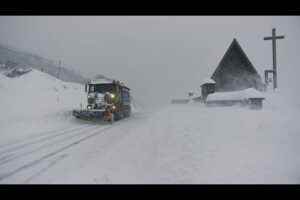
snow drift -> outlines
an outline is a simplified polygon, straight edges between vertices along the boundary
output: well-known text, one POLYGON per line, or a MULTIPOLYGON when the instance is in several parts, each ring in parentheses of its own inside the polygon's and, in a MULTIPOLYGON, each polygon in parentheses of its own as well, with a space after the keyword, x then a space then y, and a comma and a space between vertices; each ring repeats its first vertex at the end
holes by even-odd
POLYGON ((249 88, 247 89, 238 91, 230 92, 218 92, 210 94, 208 96, 206 100, 207 101, 214 101, 239 100, 246 100, 250 98, 264 98, 264 94, 261 92, 253 88, 249 88))

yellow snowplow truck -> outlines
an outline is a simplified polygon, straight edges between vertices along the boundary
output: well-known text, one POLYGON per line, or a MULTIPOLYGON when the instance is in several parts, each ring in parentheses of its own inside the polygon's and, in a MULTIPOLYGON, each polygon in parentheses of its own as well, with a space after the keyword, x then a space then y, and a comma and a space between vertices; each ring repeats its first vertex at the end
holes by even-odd
POLYGON ((131 113, 130 96, 130 89, 119 82, 119 81, 107 79, 101 79, 94 81, 90 82, 85 86, 85 90, 87 94, 87 108, 79 110, 73 110, 73 115, 77 118, 84 119, 88 119, 86 120, 92 119, 106 121, 112 123, 116 120, 120 120, 124 117, 128 117, 131 113))

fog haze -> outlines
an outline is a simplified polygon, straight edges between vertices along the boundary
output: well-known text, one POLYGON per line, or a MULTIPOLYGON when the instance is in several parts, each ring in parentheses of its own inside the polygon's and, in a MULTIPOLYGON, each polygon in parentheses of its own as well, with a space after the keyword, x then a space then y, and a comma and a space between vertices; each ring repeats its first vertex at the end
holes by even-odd
POLYGON ((148 108, 169 103, 172 98, 186 98, 188 89, 198 89, 204 77, 210 77, 216 68, 233 39, 236 38, 239 43, 260 75, 264 79, 263 70, 272 68, 272 42, 262 40, 266 36, 271 36, 272 28, 276 28, 277 35, 285 35, 285 39, 277 41, 278 87, 299 87, 298 76, 300 69, 299 57, 300 53, 300 17, 296 16, 200 16, 0 16, 0 43, 12 45, 17 48, 31 52, 53 60, 61 60, 69 68, 80 72, 88 78, 91 78, 98 74, 102 74, 110 78, 118 79, 131 88, 134 98, 148 108))

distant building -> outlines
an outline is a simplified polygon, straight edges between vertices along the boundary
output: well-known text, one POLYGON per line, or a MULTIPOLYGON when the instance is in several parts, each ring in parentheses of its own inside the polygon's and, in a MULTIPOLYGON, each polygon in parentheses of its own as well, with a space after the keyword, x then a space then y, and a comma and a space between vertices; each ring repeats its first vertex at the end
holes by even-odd
POLYGON ((186 104, 191 100, 187 99, 172 99, 171 102, 171 104, 186 104))
POLYGON ((214 92, 227 92, 241 90, 249 88, 254 88, 261 91, 265 89, 265 85, 262 81, 260 76, 248 58, 235 38, 234 39, 223 57, 221 61, 214 72, 211 78, 215 81, 215 85, 214 92))
POLYGON ((204 99, 206 99, 208 95, 214 93, 215 91, 215 81, 211 79, 207 78, 205 78, 203 84, 199 87, 201 87, 201 97, 204 99))

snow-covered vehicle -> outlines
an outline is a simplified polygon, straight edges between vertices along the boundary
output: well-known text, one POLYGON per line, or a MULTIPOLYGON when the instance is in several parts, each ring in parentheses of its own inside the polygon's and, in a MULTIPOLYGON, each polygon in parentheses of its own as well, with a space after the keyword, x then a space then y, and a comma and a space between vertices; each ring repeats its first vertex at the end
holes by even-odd
POLYGON ((122 84, 118 81, 109 79, 99 79, 90 82, 85 86, 85 90, 87 93, 87 109, 73 110, 73 115, 78 118, 83 119, 93 119, 107 121, 112 123, 115 119, 117 120, 130 116, 131 112, 130 97, 130 89, 122 84))

